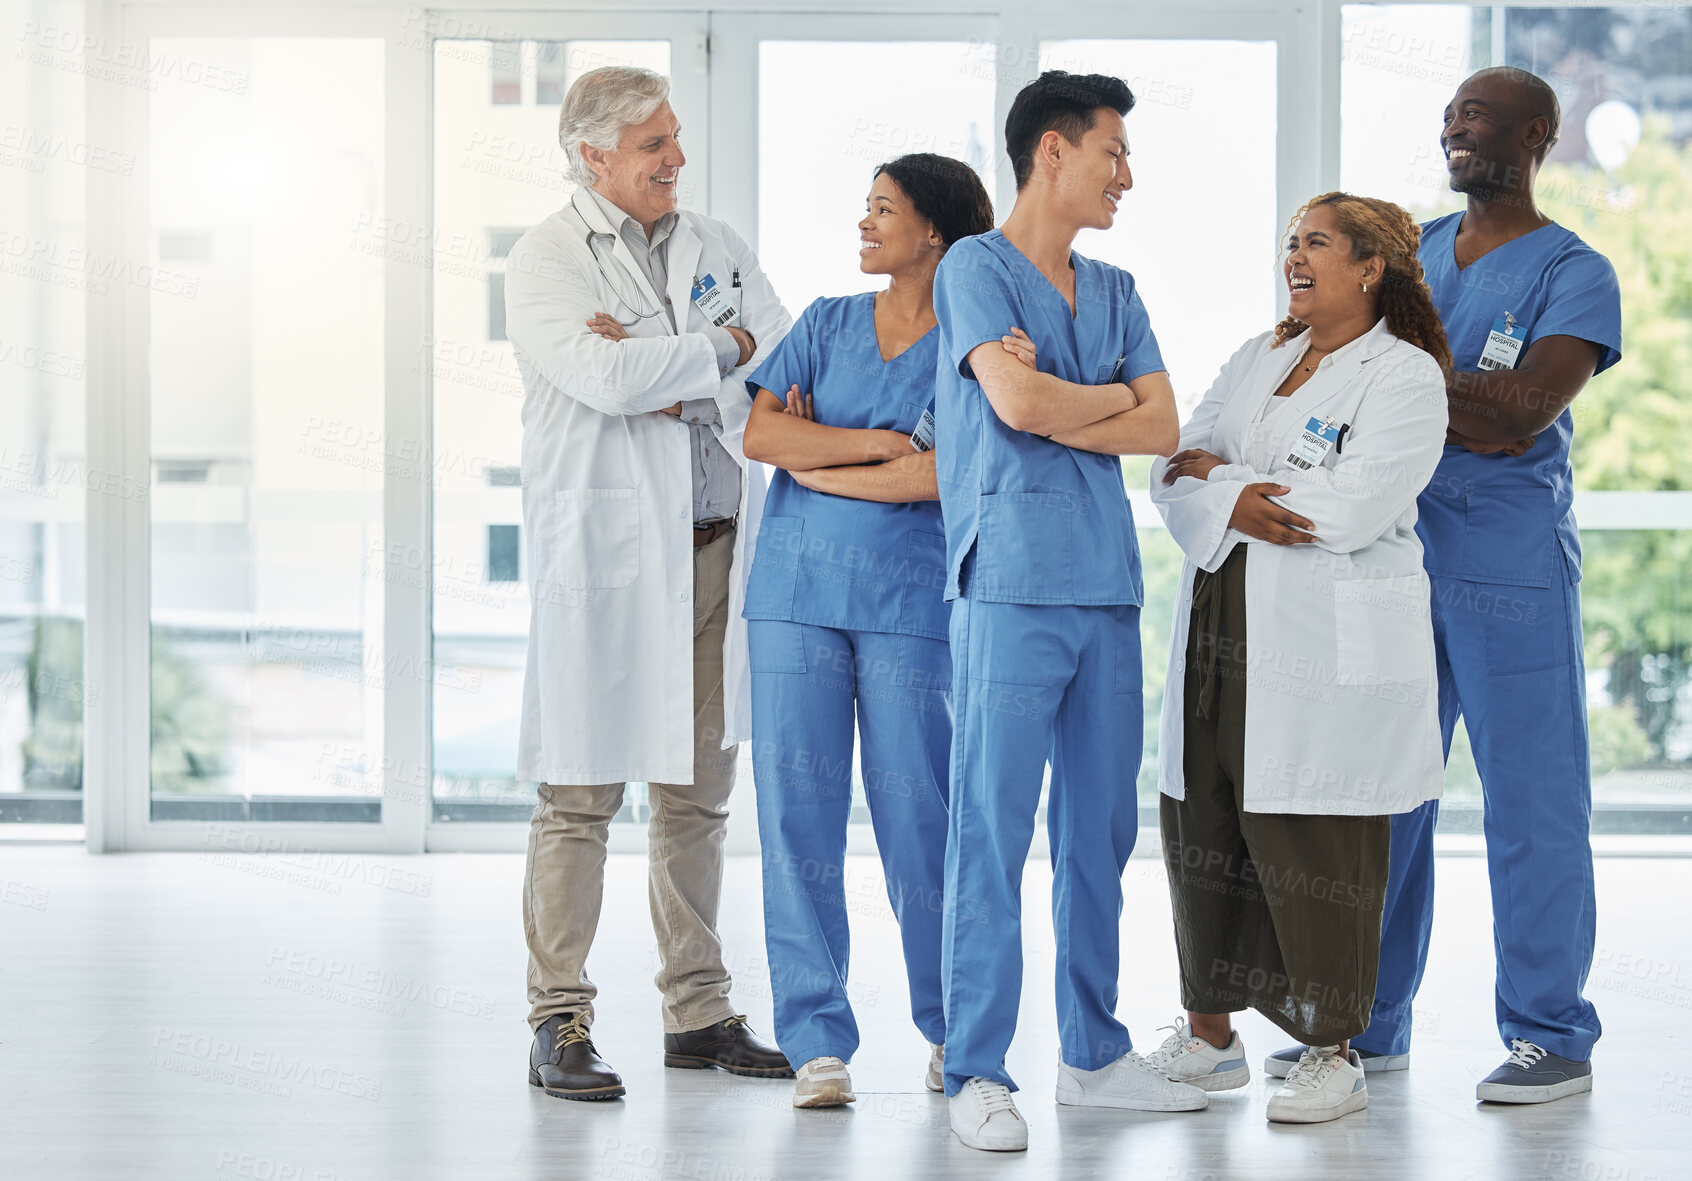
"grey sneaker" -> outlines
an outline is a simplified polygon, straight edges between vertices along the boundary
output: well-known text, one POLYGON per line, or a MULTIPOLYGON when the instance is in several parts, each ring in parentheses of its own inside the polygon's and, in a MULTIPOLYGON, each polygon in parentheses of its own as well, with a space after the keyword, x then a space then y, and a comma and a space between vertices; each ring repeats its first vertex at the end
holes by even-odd
POLYGON ((1533 1042, 1518 1038, 1512 1040, 1510 1057, 1477 1086, 1476 1097, 1479 1101, 1516 1104, 1544 1103, 1592 1090, 1592 1069, 1589 1061, 1573 1061, 1548 1052, 1533 1042))
MULTIPOLYGON (((1409 1054, 1377 1054, 1366 1051, 1355 1050, 1367 1074, 1404 1070, 1409 1066, 1409 1054)), ((1274 1078, 1286 1078, 1299 1061, 1306 1047, 1294 1046, 1276 1052, 1264 1060, 1264 1074, 1274 1078)))

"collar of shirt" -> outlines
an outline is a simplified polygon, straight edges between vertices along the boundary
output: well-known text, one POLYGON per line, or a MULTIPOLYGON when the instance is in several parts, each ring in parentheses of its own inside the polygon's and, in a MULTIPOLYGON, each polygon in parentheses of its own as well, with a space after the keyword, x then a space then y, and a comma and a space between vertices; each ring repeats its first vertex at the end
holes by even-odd
POLYGON ((642 251, 649 255, 656 254, 667 241, 678 219, 678 215, 674 211, 664 214, 657 222, 649 240, 639 222, 597 191, 591 188, 586 191, 629 247, 639 255, 642 251))

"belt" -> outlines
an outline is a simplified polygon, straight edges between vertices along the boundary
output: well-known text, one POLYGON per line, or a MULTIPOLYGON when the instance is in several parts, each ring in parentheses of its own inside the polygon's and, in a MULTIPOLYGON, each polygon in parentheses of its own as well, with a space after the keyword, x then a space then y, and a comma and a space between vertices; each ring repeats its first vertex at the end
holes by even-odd
POLYGON ((730 518, 702 524, 695 524, 693 534, 693 545, 695 549, 707 545, 733 530, 736 524, 736 518, 730 518))

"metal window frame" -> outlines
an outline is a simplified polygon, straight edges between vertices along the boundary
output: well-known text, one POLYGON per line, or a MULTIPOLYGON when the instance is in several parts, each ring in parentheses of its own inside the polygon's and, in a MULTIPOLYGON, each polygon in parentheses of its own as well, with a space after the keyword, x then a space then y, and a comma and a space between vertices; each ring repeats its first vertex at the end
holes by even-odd
MULTIPOLYGON (((103 44, 144 43, 148 37, 371 36, 385 40, 385 214, 391 220, 432 226, 433 40, 458 37, 541 40, 670 36, 678 107, 704 112, 704 132, 690 137, 691 168, 704 170, 707 211, 736 225, 756 246, 757 176, 758 40, 985 40, 1022 47, 1068 38, 1274 40, 1277 46, 1276 205, 1283 219, 1307 196, 1340 183, 1341 0, 1224 0, 1137 9, 1101 0, 1048 0, 1037 6, 994 0, 927 0, 917 15, 880 0, 846 10, 842 0, 726 0, 679 12, 666 0, 595 0, 460 1, 449 10, 390 4, 280 8, 254 0, 196 4, 87 0, 85 33, 103 44)), ((149 816, 149 515, 147 503, 89 491, 87 507, 88 591, 84 679, 100 690, 86 709, 83 811, 87 846, 91 852, 225 847, 384 853, 521 849, 523 826, 506 822, 432 822, 433 792, 420 793, 401 768, 430 766, 433 735, 427 679, 394 679, 383 694, 385 779, 379 823, 158 821, 149 816)), ((145 480, 150 472, 147 293, 116 283, 106 295, 88 295, 87 450, 89 468, 145 480)), ((137 155, 131 176, 89 170, 88 249, 116 258, 146 257, 148 225, 147 95, 88 79, 90 142, 122 142, 137 155)), ((385 276, 384 421, 390 435, 432 438, 432 396, 427 373, 411 373, 417 343, 432 330, 432 288, 406 263, 390 259, 385 276)), ((1579 493, 1575 506, 1586 529, 1692 529, 1692 492, 1579 493)), ((432 649, 430 591, 392 577, 384 584, 383 645, 423 667, 432 649)), ((429 485, 394 470, 384 479, 384 537, 400 552, 432 552, 432 506, 429 485)), ((1001 126, 1020 78, 1007 69, 998 78, 995 119, 1001 126)), ((640 847, 635 826, 619 826, 613 847, 640 847)), ((1692 831, 1692 821, 1682 809, 1642 810, 1681 816, 1679 831, 1692 831)), ((1007 162, 1000 162, 1000 192, 1013 190, 1007 162)), ((1578 7, 1611 7, 1593 0, 1573 0, 1578 7)), ((1441 4, 1476 8, 1464 0, 1432 0, 1441 4)), ((1515 0, 1494 8, 1538 6, 1515 0)))

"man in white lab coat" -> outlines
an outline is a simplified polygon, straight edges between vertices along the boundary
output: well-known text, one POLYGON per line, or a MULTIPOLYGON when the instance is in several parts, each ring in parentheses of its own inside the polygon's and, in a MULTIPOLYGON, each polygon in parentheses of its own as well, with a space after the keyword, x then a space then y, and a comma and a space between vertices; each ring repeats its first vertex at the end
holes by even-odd
POLYGON ((748 730, 746 646, 741 604, 763 481, 740 447, 749 408, 743 378, 783 338, 791 323, 747 243, 721 222, 677 209, 677 177, 685 160, 665 78, 645 70, 611 67, 586 73, 571 87, 561 110, 559 138, 578 188, 566 206, 529 231, 509 252, 506 282, 507 325, 525 387, 522 471, 532 613, 517 776, 540 783, 530 834, 523 902, 532 1029, 530 1083, 569 1100, 621 1097, 624 1085, 588 1038, 596 992, 584 969, 601 910, 607 831, 629 780, 650 784, 649 897, 659 951, 666 1065, 771 1077, 792 1075, 780 1051, 755 1037, 729 1000, 730 980, 716 931, 726 814, 739 740, 748 730))

